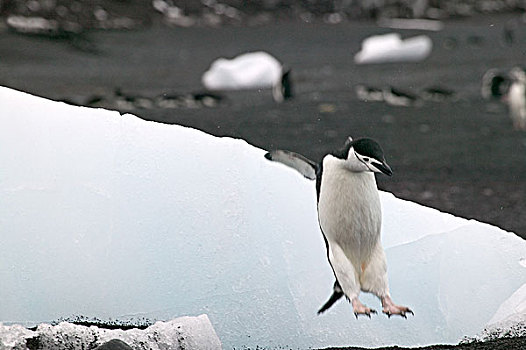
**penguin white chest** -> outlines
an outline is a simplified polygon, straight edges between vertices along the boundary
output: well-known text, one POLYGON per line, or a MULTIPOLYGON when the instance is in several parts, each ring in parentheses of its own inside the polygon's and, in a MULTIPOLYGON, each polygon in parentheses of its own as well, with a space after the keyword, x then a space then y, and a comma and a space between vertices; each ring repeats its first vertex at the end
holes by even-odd
POLYGON ((518 114, 522 112, 526 107, 526 99, 525 97, 526 93, 525 89, 525 85, 521 83, 516 83, 511 86, 509 93, 509 101, 510 107, 512 111, 518 114))
POLYGON ((323 174, 321 182, 318 206, 318 213, 320 226, 325 236, 330 243, 334 242, 339 245, 354 263, 363 262, 369 258, 371 253, 380 240, 381 224, 381 206, 374 174, 370 172, 351 172, 342 160, 329 156, 323 160, 323 174))

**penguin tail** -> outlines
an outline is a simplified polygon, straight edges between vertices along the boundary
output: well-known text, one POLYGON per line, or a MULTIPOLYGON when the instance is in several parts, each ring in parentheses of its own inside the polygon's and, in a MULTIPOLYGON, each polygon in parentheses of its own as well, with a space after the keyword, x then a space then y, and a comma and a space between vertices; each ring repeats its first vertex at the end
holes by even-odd
POLYGON ((341 290, 337 290, 335 289, 333 293, 326 303, 319 309, 317 313, 318 315, 324 312, 330 308, 333 304, 341 298, 344 294, 341 290))

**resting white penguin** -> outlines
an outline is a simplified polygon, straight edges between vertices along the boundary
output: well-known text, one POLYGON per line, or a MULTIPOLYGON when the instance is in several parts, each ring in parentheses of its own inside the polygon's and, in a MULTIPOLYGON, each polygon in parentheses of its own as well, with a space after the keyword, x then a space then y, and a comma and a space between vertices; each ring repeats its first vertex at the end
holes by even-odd
POLYGON ((375 140, 365 138, 353 140, 349 137, 343 148, 324 156, 322 162, 318 164, 296 153, 282 150, 274 150, 264 155, 267 159, 285 164, 297 170, 308 179, 316 180, 318 220, 326 245, 328 259, 336 279, 331 297, 320 309, 318 313, 324 312, 344 295, 351 302, 355 316, 363 315, 370 316, 377 311, 362 304, 358 299, 360 291, 373 293, 381 300, 383 311, 388 316, 399 315, 405 318, 408 313, 414 314, 409 307, 396 305, 390 297, 388 283, 386 257, 381 242, 381 204, 374 174, 376 172, 391 176, 393 172, 385 160, 383 150, 375 140))

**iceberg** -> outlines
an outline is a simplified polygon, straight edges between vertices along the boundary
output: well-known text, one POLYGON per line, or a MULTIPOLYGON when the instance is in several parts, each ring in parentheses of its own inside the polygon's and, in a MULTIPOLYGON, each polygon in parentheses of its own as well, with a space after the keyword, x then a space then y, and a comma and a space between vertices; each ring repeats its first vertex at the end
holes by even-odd
POLYGON ((278 60, 268 53, 261 51, 251 52, 240 55, 231 59, 219 58, 213 62, 208 70, 202 75, 202 83, 207 89, 214 90, 236 90, 247 89, 270 88, 280 83, 282 72, 282 65, 278 60))
MULTIPOLYGON (((34 325, 79 315, 101 319, 123 320, 142 318, 165 321, 184 315, 207 315, 224 347, 317 348, 336 346, 419 346, 438 343, 457 343, 466 336, 476 336, 491 322, 522 316, 525 278, 526 242, 516 235, 487 224, 458 217, 397 198, 390 193, 380 192, 383 209, 383 242, 387 256, 391 293, 399 303, 411 306, 416 315, 406 320, 376 315, 371 319, 355 318, 348 303, 342 300, 320 317, 315 313, 332 291, 333 275, 327 260, 323 239, 318 227, 314 184, 284 165, 266 161, 265 152, 239 139, 215 137, 194 129, 145 121, 135 116, 114 111, 72 106, 0 87, 0 323, 34 325)), ((379 309, 379 301, 366 294, 361 301, 379 309)))
POLYGON ((416 62, 421 61, 428 57, 432 49, 432 41, 427 35, 420 35, 402 40, 400 34, 396 33, 389 33, 387 34, 371 36, 363 40, 361 51, 354 56, 354 63, 359 64, 386 63, 391 62, 416 62))

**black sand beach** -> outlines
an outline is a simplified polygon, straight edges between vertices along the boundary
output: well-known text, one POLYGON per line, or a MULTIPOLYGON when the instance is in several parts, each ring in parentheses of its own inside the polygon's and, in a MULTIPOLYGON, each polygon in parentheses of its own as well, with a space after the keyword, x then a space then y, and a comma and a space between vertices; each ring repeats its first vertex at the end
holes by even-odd
MULTIPOLYGON (((402 198, 460 216, 493 224, 526 238, 526 132, 513 130, 506 108, 498 102, 483 100, 480 93, 481 77, 490 68, 508 69, 526 61, 526 25, 517 13, 446 20, 443 31, 397 30, 405 37, 424 33, 434 41, 430 58, 418 63, 362 65, 353 64, 353 55, 360 50, 361 41, 370 35, 391 32, 370 21, 346 21, 333 25, 320 21, 281 20, 278 24, 263 24, 255 26, 169 27, 159 21, 128 31, 90 31, 80 38, 29 36, 17 34, 4 27, 0 30, 0 85, 53 99, 85 104, 94 98, 102 97, 98 105, 116 109, 115 91, 152 98, 163 93, 187 94, 204 91, 200 77, 215 58, 234 56, 247 51, 265 50, 292 68, 295 97, 281 104, 273 101, 270 90, 220 93, 225 97, 218 107, 146 108, 120 109, 151 121, 179 124, 199 129, 214 135, 241 138, 254 145, 266 149, 282 148, 295 151, 317 160, 326 152, 338 147, 348 135, 373 137, 381 142, 394 172, 393 177, 378 177, 380 188, 402 198), (380 88, 390 86, 420 96, 426 88, 437 87, 453 91, 454 95, 439 101, 422 100, 410 107, 391 106, 383 102, 363 102, 356 97, 355 86, 359 84, 380 88), (513 22, 513 42, 504 41, 504 28, 513 22)), ((522 349, 526 347, 524 337, 490 343, 457 346, 456 349, 522 349)), ((447 345, 424 349, 450 349, 447 345)))
MULTIPOLYGON (((410 349, 417 350, 448 350, 450 349, 461 350, 515 350, 524 349, 526 346, 526 340, 525 336, 520 338, 513 338, 496 340, 485 342, 451 346, 449 345, 438 345, 414 348, 410 349)), ((325 350, 361 350, 364 348, 349 347, 345 348, 329 348, 325 350)), ((390 347, 374 348, 377 350, 401 350, 405 348, 393 346, 395 347, 390 347)))

